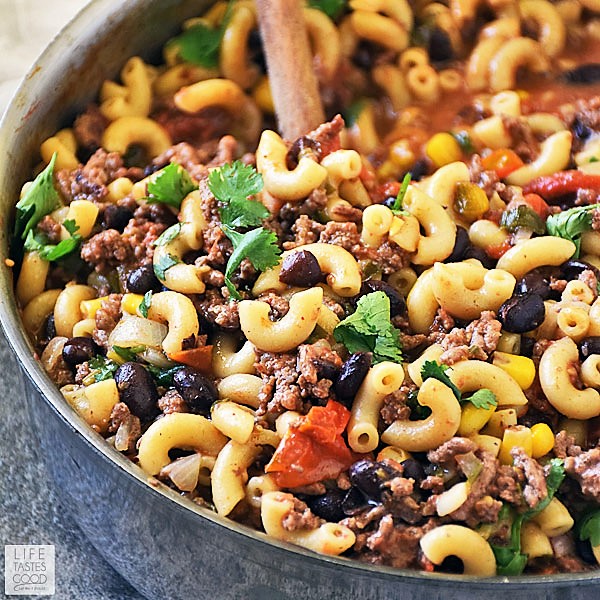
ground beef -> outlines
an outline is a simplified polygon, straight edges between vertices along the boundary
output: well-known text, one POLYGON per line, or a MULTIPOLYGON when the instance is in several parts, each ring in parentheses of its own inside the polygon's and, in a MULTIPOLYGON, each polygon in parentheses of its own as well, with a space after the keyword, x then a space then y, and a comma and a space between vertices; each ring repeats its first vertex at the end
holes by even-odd
POLYGON ((202 298, 194 297, 192 299, 196 309, 200 315, 206 321, 223 329, 230 330, 235 330, 240 328, 238 307, 238 303, 234 302, 230 302, 225 298, 220 290, 214 289, 208 289, 202 298))
POLYGON ((490 495, 501 499, 511 504, 518 506, 522 504, 522 500, 521 483, 523 478, 520 472, 507 465, 500 465, 497 470, 495 480, 489 491, 490 495))
POLYGON ((142 169, 126 168, 120 155, 116 152, 108 153, 101 148, 95 152, 84 166, 72 170, 64 169, 57 171, 56 180, 60 193, 67 203, 76 200, 87 200, 97 203, 102 203, 107 193, 107 185, 119 177, 127 177, 136 181, 143 177, 142 169))
POLYGON ((597 203, 600 197, 600 193, 596 190, 592 189, 581 188, 577 190, 575 199, 574 204, 576 206, 586 206, 591 205, 597 203))
POLYGON ((501 333, 501 324, 495 317, 495 313, 491 311, 483 311, 480 318, 470 323, 465 329, 455 328, 442 338, 441 343, 444 352, 439 359, 441 363, 451 365, 462 360, 473 358, 484 360, 496 349, 501 333))
POLYGON ((530 126, 524 118, 512 117, 506 115, 502 115, 502 119, 506 132, 512 137, 512 143, 510 146, 520 157, 524 162, 529 163, 533 161, 537 156, 539 152, 539 143, 530 126))
POLYGON ((562 430, 555 437, 555 443, 553 449, 554 454, 558 458, 564 459, 568 456, 574 457, 580 455, 582 452, 582 448, 575 443, 575 438, 567 433, 566 431, 562 430))
POLYGON ((62 228, 61 224, 54 220, 50 215, 46 215, 41 219, 37 225, 37 230, 47 238, 50 244, 59 244, 61 237, 62 228))
POLYGON ((596 275, 594 271, 590 269, 586 269, 581 272, 578 278, 581 281, 591 290, 595 299, 598 295, 597 290, 598 280, 596 275))
POLYGON ((74 122, 73 131, 79 145, 88 152, 94 152, 101 147, 103 134, 108 124, 108 120, 101 113, 99 107, 95 104, 89 104, 86 111, 77 117, 74 122))
POLYGON ((96 326, 93 332, 93 339, 98 345, 106 349, 108 348, 108 338, 122 316, 121 306, 122 294, 111 294, 106 299, 102 300, 101 305, 95 316, 96 326))
POLYGON ((197 262, 201 265, 205 264, 213 268, 222 268, 226 265, 227 261, 233 250, 233 247, 231 242, 222 231, 219 221, 216 220, 208 224, 207 228, 203 230, 203 247, 206 255, 199 258, 197 262))
POLYGON ((394 518, 410 524, 416 524, 423 520, 423 503, 419 502, 413 494, 414 490, 414 482, 412 479, 398 476, 391 479, 383 484, 384 491, 382 496, 385 507, 394 518))
POLYGON ((344 120, 338 113, 331 121, 321 124, 314 130, 306 135, 307 137, 317 143, 319 158, 320 160, 332 152, 340 148, 340 134, 344 127, 344 120))
POLYGON ((183 398, 176 389, 169 389, 163 396, 159 398, 158 403, 159 408, 164 414, 179 413, 183 413, 188 412, 188 408, 183 398))
POLYGON ((519 447, 515 447, 511 451, 514 463, 514 467, 522 469, 526 480, 526 484, 523 490, 523 495, 526 502, 529 507, 534 507, 542 500, 547 497, 548 493, 544 469, 536 460, 528 456, 523 449, 519 447))
POLYGON ((450 332, 455 327, 455 320, 445 309, 439 308, 429 329, 429 336, 431 343, 438 343, 444 339, 444 335, 450 332))
POLYGON ((93 266, 96 271, 100 273, 105 273, 122 264, 131 260, 133 253, 132 247, 121 235, 116 229, 107 229, 89 238, 82 246, 80 255, 83 260, 93 266))
POLYGON ((338 353, 332 350, 327 342, 318 342, 314 344, 304 344, 299 346, 296 366, 299 374, 298 384, 302 398, 315 398, 321 400, 324 404, 330 395, 330 389, 333 383, 333 379, 341 367, 343 362, 338 353))
POLYGON ((140 218, 134 218, 129 221, 122 234, 122 241, 130 246, 134 258, 136 262, 147 262, 151 261, 154 254, 154 243, 166 228, 165 224, 155 222, 140 218))
MULTIPOLYGON (((161 224, 168 227, 178 222, 177 218, 170 207, 162 203, 143 203, 138 206, 134 199, 131 203, 131 199, 129 200, 133 209, 133 218, 142 221, 150 221, 157 224, 161 224)), ((122 206, 123 202, 120 203, 122 206)))
POLYGON ((324 229, 324 225, 321 224, 305 215, 301 215, 295 222, 292 227, 291 230, 294 235, 293 241, 287 241, 283 243, 284 250, 289 250, 304 245, 314 243, 318 241, 321 233, 324 229))
POLYGON ((484 190, 488 198, 491 198, 496 190, 497 186, 500 181, 498 176, 495 171, 484 169, 482 162, 481 156, 474 153, 469 164, 470 180, 484 190))
POLYGON ((289 312, 289 302, 281 296, 272 292, 269 292, 258 297, 257 300, 267 303, 271 308, 269 314, 269 318, 274 321, 282 318, 289 312))
POLYGON ((267 415, 274 418, 286 410, 293 410, 304 412, 304 404, 302 400, 300 387, 298 385, 298 379, 300 375, 297 370, 297 358, 295 354, 262 352, 257 351, 257 360, 254 366, 263 380, 263 385, 259 395, 260 404, 256 412, 257 416, 261 417, 267 415))
POLYGON ((153 164, 157 168, 161 168, 171 163, 175 163, 183 166, 194 179, 199 180, 206 177, 208 173, 207 164, 210 159, 210 154, 185 142, 181 142, 171 147, 153 160, 153 164))
POLYGON ((141 425, 140 420, 137 416, 132 415, 127 405, 122 402, 118 402, 113 408, 109 420, 108 432, 115 433, 115 446, 117 450, 127 452, 134 452, 137 442, 141 436, 141 425))
POLYGON ((405 267, 409 264, 409 254, 393 242, 386 240, 377 247, 373 247, 363 244, 356 223, 340 223, 331 221, 326 224, 319 238, 319 242, 339 245, 348 251, 358 260, 369 261, 381 269, 383 275, 388 275, 405 267))
POLYGON ((84 361, 86 362, 81 363, 76 366, 75 375, 75 384, 82 385, 85 379, 90 375, 91 371, 88 361, 84 361))
POLYGON ((411 383, 405 382, 399 389, 386 396, 383 400, 383 404, 380 412, 381 418, 387 426, 397 420, 408 420, 410 416, 411 410, 407 403, 408 394, 412 391, 417 389, 415 385, 411 383))
POLYGON ((583 452, 576 456, 567 456, 564 460, 565 469, 567 473, 573 477, 580 483, 582 492, 587 496, 591 497, 600 503, 600 448, 597 447, 590 450, 583 452))
POLYGON ((291 494, 279 493, 293 503, 293 507, 282 519, 282 525, 285 530, 291 532, 299 530, 313 530, 320 526, 324 521, 312 513, 306 504, 291 494))
POLYGON ((594 132, 600 131, 600 96, 596 96, 587 100, 579 100, 574 103, 564 104, 560 109, 562 117, 566 124, 573 133, 573 152, 578 152, 583 146, 584 140, 594 132), (581 130, 588 131, 588 136, 583 137, 579 134, 581 130))
POLYGON ((289 231, 297 220, 302 216, 312 216, 325 209, 328 199, 327 194, 324 189, 318 188, 311 192, 307 198, 303 200, 284 203, 279 211, 277 217, 272 219, 272 222, 279 222, 284 231, 289 231))
POLYGON ((455 459, 456 455, 463 454, 474 451, 478 448, 477 444, 468 438, 460 437, 454 437, 437 448, 428 452, 427 457, 430 462, 440 465, 445 465, 449 463, 455 463, 455 459))

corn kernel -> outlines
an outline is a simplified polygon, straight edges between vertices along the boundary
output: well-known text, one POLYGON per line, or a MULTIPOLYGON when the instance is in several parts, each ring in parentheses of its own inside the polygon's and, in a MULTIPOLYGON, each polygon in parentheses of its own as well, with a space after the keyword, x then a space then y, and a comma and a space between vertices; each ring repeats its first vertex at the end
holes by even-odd
POLYGON ((254 100, 262 111, 269 114, 274 114, 274 106, 268 77, 265 76, 259 80, 252 93, 254 100))
POLYGON ((469 402, 463 405, 460 423, 458 430, 458 435, 468 437, 475 434, 481 430, 486 424, 495 410, 495 405, 488 408, 479 408, 469 402))
POLYGON ((393 446, 387 446, 380 451, 377 456, 377 461, 380 461, 384 459, 390 459, 395 461, 401 463, 410 458, 411 458, 411 454, 407 451, 397 447, 393 446))
POLYGON ((402 139, 393 143, 390 147, 388 157, 396 166, 401 171, 407 171, 412 167, 415 162, 415 156, 410 146, 408 140, 402 139))
POLYGON ((493 364, 508 373, 519 385, 524 390, 528 389, 532 384, 534 380, 536 371, 534 362, 528 357, 510 354, 496 351, 493 358, 493 364))
POLYGON ((105 296, 104 297, 88 300, 81 301, 80 306, 80 310, 82 314, 82 318, 85 319, 94 318, 98 310, 101 307, 102 301, 109 297, 105 296))
POLYGON ((522 448, 528 456, 532 456, 532 433, 529 428, 517 425, 505 429, 499 455, 499 459, 502 464, 509 465, 513 465, 513 459, 510 453, 513 448, 518 447, 522 448))
POLYGON ((460 160, 462 156, 462 152, 460 146, 455 138, 449 133, 441 132, 443 133, 437 133, 430 138, 425 147, 426 154, 434 164, 436 169, 450 163, 455 162, 460 160))
POLYGON ((141 303, 144 297, 141 294, 125 293, 122 299, 121 306, 123 311, 128 313, 134 315, 138 314, 138 310, 141 303))
POLYGON ((539 458, 547 454, 554 446, 555 440, 554 435, 550 427, 545 423, 537 423, 531 427, 532 439, 532 456, 535 458, 539 458))

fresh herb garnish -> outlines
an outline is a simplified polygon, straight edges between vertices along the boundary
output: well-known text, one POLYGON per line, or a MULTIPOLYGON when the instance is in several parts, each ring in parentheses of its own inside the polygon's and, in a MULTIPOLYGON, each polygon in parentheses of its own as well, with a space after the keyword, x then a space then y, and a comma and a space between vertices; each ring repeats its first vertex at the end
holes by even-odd
POLYGON ((175 163, 170 163, 167 167, 163 168, 150 178, 147 185, 148 193, 147 201, 150 203, 163 203, 179 209, 182 201, 188 194, 198 188, 187 171, 182 166, 175 163))
POLYGON ((600 203, 586 206, 575 207, 565 211, 549 216, 546 221, 546 227, 549 234, 569 240, 575 243, 576 250, 572 258, 578 258, 580 253, 581 243, 581 233, 592 230, 592 213, 595 209, 600 208, 600 203))
POLYGON ((600 546, 600 510, 596 510, 585 515, 578 525, 579 540, 589 540, 592 547, 600 546))
POLYGON ((342 12, 346 8, 347 0, 309 0, 308 4, 309 7, 319 9, 332 19, 336 19, 342 12))
POLYGON ((458 387, 454 384, 446 373, 449 368, 449 366, 441 364, 435 361, 425 361, 421 368, 421 376, 423 381, 429 378, 433 378, 439 381, 451 389, 458 401, 462 401, 461 393, 458 387))
POLYGON ((232 298, 240 300, 242 298, 231 281, 231 277, 241 263, 244 258, 248 259, 256 270, 263 271, 274 266, 278 263, 281 251, 277 245, 277 236, 273 232, 263 228, 254 229, 242 234, 237 232, 226 224, 221 226, 223 231, 232 242, 234 250, 227 263, 225 274, 225 282, 232 298))
POLYGON ((141 302, 138 308, 139 312, 144 318, 148 318, 148 312, 152 302, 152 297, 153 293, 151 289, 145 293, 141 302))
POLYGON ((79 246, 82 240, 82 236, 75 232, 79 229, 74 220, 64 220, 63 225, 69 233, 71 237, 61 241, 57 244, 47 244, 47 238, 40 234, 34 235, 33 230, 29 230, 24 245, 25 250, 38 252, 41 258, 49 262, 55 261, 68 255, 75 251, 79 246))
POLYGON ((526 229, 540 235, 544 234, 546 230, 544 220, 530 207, 526 205, 521 205, 502 213, 500 225, 512 233, 520 229, 526 229))
POLYGON ((254 227, 261 224, 263 220, 271 214, 262 203, 249 198, 263 190, 263 180, 262 175, 256 172, 255 168, 249 165, 245 165, 240 161, 235 161, 231 164, 226 164, 210 172, 208 180, 209 189, 221 204, 219 211, 222 223, 230 227, 254 227))
POLYGON ((178 264, 179 264, 180 260, 175 256, 169 253, 168 254, 160 256, 158 260, 153 264, 154 273, 159 280, 164 281, 165 279, 165 274, 168 269, 178 264))
POLYGON ((16 206, 16 216, 14 233, 16 238, 25 239, 29 233, 42 218, 60 206, 61 202, 59 195, 54 186, 53 179, 54 169, 57 153, 54 153, 49 163, 45 169, 38 174, 16 206))
POLYGON ((335 340, 344 344, 350 353, 367 351, 373 353, 373 360, 375 364, 388 360, 398 363, 402 362, 402 346, 399 332, 392 324, 390 320, 390 299, 384 292, 378 291, 362 296, 358 301, 355 312, 339 323, 334 330, 334 336, 335 340))
POLYGON ((426 406, 421 405, 418 401, 418 390, 414 389, 415 390, 410 390, 407 396, 406 404, 410 409, 410 420, 414 421, 417 420, 423 420, 429 417, 432 412, 430 408, 426 406))
POLYGON ((390 210, 397 215, 406 215, 410 213, 403 209, 403 202, 409 185, 411 181, 412 176, 410 172, 407 172, 404 177, 400 187, 396 198, 390 210))
POLYGON ((474 153, 475 151, 472 141, 467 131, 462 130, 457 132, 451 132, 451 134, 455 139, 461 148, 464 153, 469 155, 474 153))
POLYGON ((173 377, 176 372, 184 367, 181 365, 169 368, 163 368, 157 367, 153 365, 146 365, 147 370, 149 371, 155 380, 158 385, 168 388, 173 386, 173 377))
POLYGON ((176 223, 165 230, 153 243, 154 246, 164 246, 168 244, 174 240, 181 232, 182 223, 176 223))
POLYGON ((362 112, 367 106, 367 100, 363 99, 360 99, 355 101, 346 108, 343 112, 343 118, 347 128, 349 128, 356 124, 362 112))
POLYGON ((473 393, 470 397, 464 399, 464 401, 468 401, 472 403, 476 408, 489 409, 498 405, 498 401, 496 395, 490 390, 486 388, 482 388, 473 393))
POLYGON ((88 363, 95 381, 98 382, 113 378, 116 371, 120 365, 117 363, 101 355, 98 355, 89 360, 88 363))
POLYGON ((522 524, 537 515, 548 506, 561 484, 565 476, 563 460, 554 458, 550 460, 548 474, 546 478, 547 490, 547 496, 534 507, 523 513, 512 515, 513 511, 508 505, 504 505, 499 515, 504 519, 512 517, 511 538, 507 546, 492 545, 497 565, 497 574, 502 575, 517 575, 522 573, 526 565, 528 556, 521 552, 521 532, 522 524))
POLYGON ((127 362, 134 361, 136 360, 138 354, 143 353, 146 349, 146 347, 142 345, 127 347, 116 346, 112 346, 113 351, 121 358, 127 362))

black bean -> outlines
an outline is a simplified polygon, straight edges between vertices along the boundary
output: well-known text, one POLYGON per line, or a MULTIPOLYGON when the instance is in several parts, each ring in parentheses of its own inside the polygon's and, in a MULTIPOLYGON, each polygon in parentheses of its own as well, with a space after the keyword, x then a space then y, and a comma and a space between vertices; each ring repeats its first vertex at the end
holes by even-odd
POLYGON ((425 158, 419 158, 414 164, 410 171, 411 173, 411 179, 414 181, 419 181, 424 177, 428 175, 431 169, 431 164, 429 160, 425 158))
POLYGON ((495 267, 496 261, 489 256, 483 249, 473 246, 469 246, 464 254, 464 259, 468 259, 472 258, 480 261, 486 269, 492 269, 495 267))
POLYGON ((342 502, 341 508, 346 516, 352 516, 361 512, 368 507, 369 503, 365 496, 358 488, 353 486, 348 491, 342 502))
POLYGON ((577 553, 584 561, 595 566, 597 563, 595 556, 593 552, 591 544, 589 540, 581 540, 576 537, 575 545, 577 553))
POLYGON ((541 274, 534 271, 531 271, 525 275, 522 279, 517 282, 514 293, 517 295, 522 295, 532 293, 539 295, 545 300, 550 299, 554 292, 550 287, 550 279, 541 274))
POLYGON ((543 298, 539 294, 530 293, 518 296, 514 296, 502 304, 498 312, 498 319, 502 324, 504 330, 513 333, 522 333, 530 331, 536 328, 543 322, 545 315, 545 307, 543 298))
POLYGON ((594 133, 593 129, 583 123, 579 117, 576 117, 573 122, 571 127, 575 137, 581 140, 586 140, 594 133))
POLYGON ((43 340, 50 340, 57 335, 56 331, 54 315, 50 314, 46 320, 44 325, 43 332, 43 340))
POLYGON ((335 381, 339 375, 341 368, 330 362, 324 360, 316 359, 315 364, 319 378, 335 381))
POLYGON ((413 458, 409 458, 401 463, 404 469, 403 473, 403 477, 408 478, 413 478, 417 484, 426 477, 424 469, 420 462, 413 458))
POLYGON ((111 204, 106 207, 103 214, 102 225, 103 229, 114 229, 120 232, 122 232, 133 216, 133 212, 125 207, 111 204))
POLYGON ((580 65, 573 69, 567 71, 562 74, 562 77, 569 83, 579 85, 585 85, 600 82, 600 63, 589 63, 580 65))
POLYGON ((382 484, 396 476, 400 476, 400 473, 388 464, 384 462, 374 462, 365 459, 357 462, 352 465, 349 470, 349 475, 351 483, 357 487, 370 499, 376 502, 381 501, 382 484))
POLYGON ((348 406, 351 404, 368 372, 372 362, 372 354, 365 352, 359 352, 351 355, 342 366, 340 372, 333 385, 333 391, 335 392, 337 399, 348 406))
POLYGON ((299 250, 290 254, 284 258, 279 277, 280 281, 289 285, 307 287, 315 286, 323 280, 324 275, 315 256, 311 252, 304 250, 299 250))
POLYGON ((578 344, 580 357, 584 360, 593 354, 600 354, 600 336, 590 336, 582 339, 578 344))
POLYGON ((404 298, 396 289, 386 282, 380 280, 372 279, 362 283, 359 294, 353 298, 353 303, 357 301, 361 296, 378 291, 383 291, 388 297, 390 301, 390 316, 392 317, 399 316, 406 313, 406 303, 404 298))
POLYGON ((313 513, 329 522, 337 522, 341 520, 346 516, 342 508, 342 503, 347 495, 345 491, 338 489, 333 489, 322 495, 318 496, 310 496, 306 498, 306 502, 313 513))
POLYGON ((432 29, 429 39, 428 50, 429 56, 432 62, 442 62, 450 60, 454 57, 454 50, 449 36, 447 32, 437 27, 432 29))
POLYGON ((63 348, 62 355, 65 362, 70 365, 73 366, 77 365, 89 360, 100 352, 98 345, 94 342, 92 338, 84 337, 73 337, 66 342, 63 348))
POLYGON ((600 271, 596 267, 585 261, 577 259, 571 259, 560 265, 560 270, 562 277, 568 281, 577 279, 582 272, 586 270, 592 270, 597 277, 600 278, 600 271))
POLYGON ((465 253, 470 246, 470 242, 468 234, 466 230, 462 227, 458 226, 456 231, 456 235, 454 247, 451 254, 444 261, 445 263, 458 262, 463 260, 465 253))
POLYGON ((267 67, 262 45, 262 39, 257 29, 252 29, 248 37, 248 46, 251 53, 252 61, 258 66, 262 73, 267 73, 267 67))
POLYGON ((531 358, 533 354, 533 351, 536 341, 533 337, 522 336, 521 339, 519 354, 523 356, 531 358))
POLYGON ((174 373, 173 380, 176 389, 185 401, 190 411, 195 414, 207 414, 211 406, 218 398, 218 393, 214 384, 205 376, 197 370, 189 366, 185 366, 174 373))
POLYGON ((127 279, 127 288, 129 292, 139 294, 144 294, 151 290, 155 290, 159 289, 161 285, 154 272, 152 264, 145 264, 135 269, 128 274, 127 279))
POLYGON ((126 362, 117 369, 114 376, 119 392, 120 400, 126 404, 130 410, 132 414, 137 416, 143 421, 149 421, 158 415, 159 411, 157 403, 159 396, 156 386, 152 377, 148 371, 141 364, 133 362, 126 362))

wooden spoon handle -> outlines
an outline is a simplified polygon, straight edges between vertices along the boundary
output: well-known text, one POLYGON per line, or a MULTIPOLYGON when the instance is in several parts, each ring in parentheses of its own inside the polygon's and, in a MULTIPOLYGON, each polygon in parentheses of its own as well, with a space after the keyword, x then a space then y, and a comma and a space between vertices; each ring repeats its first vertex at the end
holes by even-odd
POLYGON ((268 69, 271 91, 280 132, 285 139, 294 140, 317 127, 325 118, 315 74, 313 70, 313 62, 303 14, 303 0, 256 0, 259 24, 268 69))

